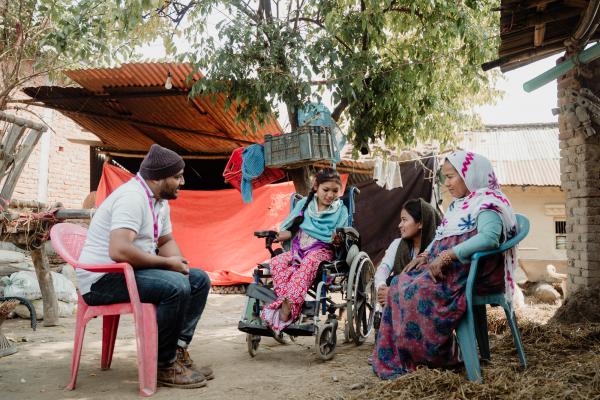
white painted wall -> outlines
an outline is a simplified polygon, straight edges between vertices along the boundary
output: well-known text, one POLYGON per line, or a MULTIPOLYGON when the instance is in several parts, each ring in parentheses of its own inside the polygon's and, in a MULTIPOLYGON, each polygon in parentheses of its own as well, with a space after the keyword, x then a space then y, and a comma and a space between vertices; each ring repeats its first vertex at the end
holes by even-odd
MULTIPOLYGON (((529 276, 538 273, 542 274, 548 264, 556 266, 558 272, 566 273, 566 250, 557 250, 555 244, 555 219, 564 219, 564 214, 565 194, 557 187, 535 187, 503 186, 502 190, 510 200, 516 212, 523 214, 529 219, 531 225, 529 235, 524 239, 519 248, 519 261, 529 276)), ((450 201, 450 197, 443 187, 444 209, 450 201)))

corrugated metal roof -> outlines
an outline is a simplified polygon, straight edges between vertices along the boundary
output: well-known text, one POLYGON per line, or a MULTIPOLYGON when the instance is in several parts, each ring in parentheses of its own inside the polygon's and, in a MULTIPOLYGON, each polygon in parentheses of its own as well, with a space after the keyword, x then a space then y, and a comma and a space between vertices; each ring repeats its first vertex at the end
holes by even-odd
MULTIPOLYGON (((483 155, 489 159, 492 163, 501 185, 514 186, 560 186, 560 157, 558 136, 559 132, 557 123, 535 124, 493 125, 487 126, 480 130, 462 133, 458 143, 458 148, 475 152, 483 155)), ((371 152, 365 155, 359 154, 357 160, 353 159, 353 147, 350 142, 341 150, 342 162, 338 165, 351 169, 372 172, 373 166, 373 152, 383 152, 401 162, 405 162, 426 157, 434 150, 430 147, 424 146, 416 151, 396 151, 396 149, 389 149, 381 141, 371 145, 371 152)))
POLYGON ((492 163, 501 185, 528 186, 560 186, 560 157, 558 136, 559 134, 558 123, 544 124, 494 125, 487 126, 482 130, 473 131, 464 133, 459 145, 460 148, 478 153, 488 158, 492 163))
MULTIPOLYGON (((262 143, 265 134, 280 133, 282 130, 274 116, 254 133, 248 123, 236 121, 235 105, 225 112, 225 95, 217 95, 214 100, 208 97, 189 99, 186 79, 192 68, 186 64, 164 63, 137 63, 123 65, 117 68, 86 69, 66 71, 65 74, 79 84, 82 88, 47 87, 29 88, 24 89, 25 93, 47 106, 58 110, 97 136, 108 149, 124 151, 146 151, 154 141, 184 154, 189 153, 226 154, 238 147, 254 143, 262 143), (170 72, 174 88, 167 90, 164 86, 170 72)), ((196 74, 193 79, 201 79, 202 75, 196 74)))
MULTIPOLYGON (((81 69, 64 71, 67 76, 83 87, 98 94, 106 93, 106 89, 113 88, 138 87, 149 87, 164 86, 167 76, 171 73, 173 88, 186 89, 190 86, 185 83, 188 76, 192 70, 189 64, 181 63, 131 63, 121 65, 120 67, 112 68, 81 69)), ((203 77, 201 74, 195 74, 193 79, 197 80, 203 77)))

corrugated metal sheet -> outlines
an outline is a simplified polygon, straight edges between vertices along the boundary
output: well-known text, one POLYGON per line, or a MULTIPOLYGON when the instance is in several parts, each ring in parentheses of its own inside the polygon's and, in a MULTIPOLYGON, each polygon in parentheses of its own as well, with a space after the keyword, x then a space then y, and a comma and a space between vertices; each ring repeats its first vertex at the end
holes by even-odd
MULTIPOLYGON (((463 133, 459 139, 458 148, 472 151, 486 156, 492 163, 501 185, 516 186, 560 186, 560 160, 558 134, 558 124, 522 124, 518 125, 498 125, 488 126, 481 130, 463 133)), ((353 147, 350 142, 341 150, 342 162, 338 165, 349 170, 358 170, 372 173, 373 165, 373 152, 382 152, 392 155, 401 162, 420 158, 432 152, 432 148, 424 146, 418 151, 404 151, 398 156, 396 151, 391 151, 381 142, 371 146, 371 152, 366 155, 359 154, 357 159, 353 160, 353 147)))
POLYGON ((523 124, 519 125, 504 125, 488 126, 484 129, 465 133, 458 147, 484 155, 492 162, 501 185, 530 186, 560 186, 560 157, 558 137, 559 133, 558 124, 523 124))
MULTIPOLYGON (((28 95, 50 107, 57 109, 94 134, 110 149, 125 151, 146 151, 154 141, 183 153, 226 154, 238 147, 252 143, 262 143, 265 134, 278 133, 282 130, 274 116, 254 133, 248 123, 236 121, 235 105, 226 112, 224 106, 226 99, 224 95, 217 95, 214 100, 208 97, 189 99, 187 95, 189 87, 185 80, 192 70, 188 64, 161 63, 138 63, 123 65, 117 68, 86 69, 66 71, 66 75, 83 87, 80 88, 42 87, 24 89, 28 95), (170 72, 174 88, 168 90, 163 87, 170 72)), ((201 74, 195 74, 194 79, 202 79, 201 74)))
MULTIPOLYGON (((173 88, 187 89, 186 79, 192 70, 188 64, 170 63, 130 63, 114 68, 103 68, 70 70, 63 72, 70 78, 85 88, 98 94, 106 93, 106 89, 113 88, 138 87, 150 87, 163 86, 169 73, 172 77, 173 88)), ((193 79, 197 80, 203 77, 199 74, 195 74, 193 79)))

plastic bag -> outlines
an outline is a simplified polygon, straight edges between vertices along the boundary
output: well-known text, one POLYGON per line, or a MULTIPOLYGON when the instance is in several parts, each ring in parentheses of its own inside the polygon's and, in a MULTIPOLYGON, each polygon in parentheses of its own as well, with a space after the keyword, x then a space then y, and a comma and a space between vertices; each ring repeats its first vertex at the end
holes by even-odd
MULTIPOLYGON (((58 311, 59 317, 67 317, 72 316, 75 312, 77 308, 77 304, 68 302, 58 301, 58 311)), ((35 310, 36 314, 36 319, 40 320, 44 319, 43 310, 43 300, 39 299, 31 302, 35 310)), ((15 309, 15 313, 21 318, 30 319, 30 313, 27 307, 19 303, 15 309)))
POLYGON ((6 264, 21 263, 25 261, 25 255, 19 252, 8 250, 1 250, 0 248, 0 265, 2 264, 6 264))
MULTIPOLYGON (((13 274, 7 280, 3 277, 3 282, 5 286, 4 296, 8 297, 13 296, 25 298, 29 300, 36 300, 42 298, 40 287, 35 272, 31 271, 21 271, 13 274)), ((75 287, 71 281, 65 276, 55 272, 51 272, 52 279, 55 292, 57 299, 66 302, 77 303, 77 295, 75 287)))

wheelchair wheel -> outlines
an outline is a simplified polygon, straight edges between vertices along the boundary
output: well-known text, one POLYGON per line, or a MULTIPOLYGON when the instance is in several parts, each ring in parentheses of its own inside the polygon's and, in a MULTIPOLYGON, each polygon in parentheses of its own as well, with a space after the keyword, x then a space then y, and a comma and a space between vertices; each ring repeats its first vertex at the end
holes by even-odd
POLYGON ((334 357, 337 343, 337 321, 325 323, 322 328, 319 329, 316 336, 316 347, 317 353, 320 358, 325 361, 332 359, 334 357))
POLYGON ((248 334, 247 333, 246 338, 248 352, 251 357, 255 357, 256 354, 260 343, 261 338, 262 337, 258 335, 248 334))
POLYGON ((375 269, 370 259, 366 253, 361 252, 355 259, 352 265, 348 281, 347 295, 348 301, 347 307, 349 335, 357 346, 362 344, 372 331, 375 313, 376 299, 376 292, 374 282, 375 269))
POLYGON ((283 333, 275 334, 274 332, 273 335, 274 340, 281 344, 286 344, 289 342, 287 342, 285 337, 283 333))

